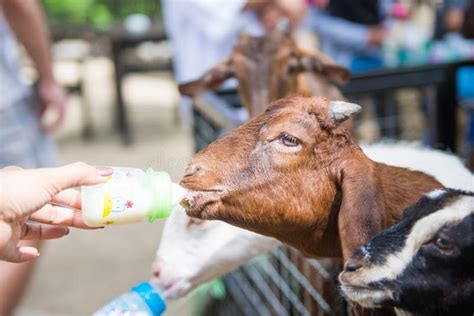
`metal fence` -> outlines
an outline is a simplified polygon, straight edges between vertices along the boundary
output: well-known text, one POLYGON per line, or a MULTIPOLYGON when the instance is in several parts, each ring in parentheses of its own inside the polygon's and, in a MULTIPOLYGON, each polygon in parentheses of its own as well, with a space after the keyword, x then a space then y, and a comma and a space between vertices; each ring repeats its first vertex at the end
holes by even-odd
MULTIPOLYGON (((205 311, 205 315, 220 316, 257 315, 261 316, 280 315, 284 316, 303 315, 346 315, 347 308, 344 300, 338 292, 336 278, 340 268, 340 264, 328 259, 318 260, 305 258, 296 250, 286 247, 279 247, 266 256, 256 258, 230 274, 223 277, 227 295, 223 300, 212 299, 205 311)), ((209 93, 204 95, 195 100, 193 107, 194 133, 196 151, 200 150, 229 130, 241 124, 248 119, 247 113, 240 105, 238 96, 235 91, 228 91, 217 94, 209 93)))
POLYGON ((264 316, 277 315, 287 316, 294 315, 346 315, 346 304, 342 297, 338 294, 335 277, 339 271, 339 265, 327 259, 318 261, 318 260, 305 258, 297 251, 287 247, 280 247, 267 255, 256 258, 235 271, 225 276, 224 281, 227 292, 226 298, 219 302, 211 302, 206 311, 206 315, 228 315, 232 316, 243 315, 260 315, 264 316))

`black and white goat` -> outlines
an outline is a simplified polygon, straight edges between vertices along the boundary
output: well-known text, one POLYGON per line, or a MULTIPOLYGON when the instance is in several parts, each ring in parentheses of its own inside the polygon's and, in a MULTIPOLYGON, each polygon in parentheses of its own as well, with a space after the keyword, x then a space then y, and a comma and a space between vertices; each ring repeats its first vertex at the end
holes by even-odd
POLYGON ((466 192, 450 189, 432 191, 414 205, 407 209, 403 218, 397 225, 383 231, 354 253, 339 278, 341 283, 342 290, 347 298, 367 308, 374 308, 384 306, 394 306, 397 314, 408 315, 474 315, 474 193, 466 192))

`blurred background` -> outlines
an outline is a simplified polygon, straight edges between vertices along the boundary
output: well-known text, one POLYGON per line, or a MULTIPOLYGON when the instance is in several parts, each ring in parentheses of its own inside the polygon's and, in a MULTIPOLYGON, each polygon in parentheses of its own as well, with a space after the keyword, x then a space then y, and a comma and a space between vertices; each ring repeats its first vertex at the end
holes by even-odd
MULTIPOLYGON (((24 168, 83 161, 95 165, 126 166, 168 171, 174 180, 178 181, 188 160, 198 150, 247 118, 236 91, 236 82, 227 82, 216 95, 220 102, 208 98, 198 104, 180 96, 176 84, 196 79, 208 69, 230 54, 239 34, 245 32, 260 36, 275 29, 281 20, 286 20, 298 44, 313 50, 318 49, 351 70, 351 80, 341 88, 344 96, 364 107, 356 122, 356 132, 361 142, 375 142, 386 139, 412 141, 457 153, 473 169, 474 161, 474 1, 420 0, 379 1, 305 0, 232 1, 156 0, 40 0, 50 34, 54 80, 68 95, 67 99, 48 89, 32 52, 13 24, 15 11, 26 12, 17 1, 1 0, 6 17, 0 27, 0 129, 2 165, 21 165, 34 146, 42 142, 40 129, 29 131, 30 141, 23 140, 16 131, 31 128, 36 124, 22 118, 25 113, 6 114, 11 106, 36 95, 41 106, 48 108, 39 121, 46 125, 57 121, 63 108, 51 104, 64 102, 64 117, 58 126, 44 137, 51 137, 57 152, 52 159, 24 163, 24 168), (18 53, 11 43, 17 37, 20 43, 18 53), (20 93, 21 97, 11 97, 17 86, 20 93), (21 83, 10 80, 12 76, 20 78, 21 83)), ((93 232, 74 231, 67 238, 43 244, 41 257, 34 268, 32 278, 14 315, 87 315, 140 280, 148 279, 163 223, 144 224, 113 227, 93 232)), ((202 313, 209 300, 236 300, 204 288, 170 306, 168 315, 192 315, 202 313)), ((211 315, 225 315, 225 308, 218 306, 211 315)), ((37 40, 34 27, 29 36, 37 40)), ((291 309, 290 315, 299 315, 297 310, 291 309)))

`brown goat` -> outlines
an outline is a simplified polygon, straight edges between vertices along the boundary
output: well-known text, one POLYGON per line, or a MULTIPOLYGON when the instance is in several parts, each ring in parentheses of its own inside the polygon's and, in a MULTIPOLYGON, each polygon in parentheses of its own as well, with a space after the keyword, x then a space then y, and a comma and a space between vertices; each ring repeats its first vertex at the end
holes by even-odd
POLYGON ((367 157, 340 123, 359 111, 358 105, 337 101, 333 103, 322 97, 290 97, 275 102, 265 112, 212 143, 193 158, 181 181, 182 186, 192 190, 185 206, 189 215, 203 219, 222 220, 237 226, 279 239, 310 256, 339 257, 348 258, 352 252, 380 231, 396 222, 406 207, 414 203, 424 194, 443 186, 433 178, 423 173, 374 162, 367 157))
POLYGON ((349 71, 345 68, 334 64, 329 57, 319 52, 310 52, 298 48, 294 40, 285 32, 275 31, 261 37, 256 37, 245 34, 240 36, 231 56, 208 71, 200 78, 194 81, 180 85, 179 90, 181 94, 193 97, 204 91, 218 88, 225 81, 233 77, 237 78, 239 84, 238 89, 242 104, 246 107, 252 117, 263 112, 270 102, 287 96, 294 93, 306 95, 319 95, 327 97, 332 100, 340 100, 344 98, 335 84, 344 84, 349 78, 349 71))

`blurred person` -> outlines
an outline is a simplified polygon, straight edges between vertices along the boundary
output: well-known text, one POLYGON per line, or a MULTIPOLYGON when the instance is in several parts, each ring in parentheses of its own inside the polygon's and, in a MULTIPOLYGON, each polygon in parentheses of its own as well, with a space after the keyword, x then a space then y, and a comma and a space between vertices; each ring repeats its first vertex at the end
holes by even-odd
POLYGON ((469 0, 444 0, 440 5, 436 6, 435 17, 435 23, 434 38, 438 39, 442 38, 444 34, 449 33, 460 33, 464 24, 465 14, 469 5, 469 0))
MULTIPOLYGON (((445 36, 456 37, 468 37, 469 33, 466 27, 468 17, 471 16, 471 20, 474 15, 474 0, 446 0, 436 7, 436 13, 434 39, 441 39, 445 36)), ((471 81, 474 76, 474 67, 469 66, 459 68, 457 74, 458 86, 464 86, 463 92, 458 90, 458 95, 460 99, 469 99, 468 104, 473 104, 474 88, 471 81), (462 76, 460 72, 469 72, 468 76, 462 76), (458 82, 465 80, 467 82, 458 82), (471 88, 467 88, 469 85, 471 88)), ((474 109, 472 105, 466 108, 468 117, 467 120, 467 129, 465 135, 466 142, 465 145, 465 150, 467 157, 467 163, 470 170, 474 170, 474 109)), ((474 29, 469 31, 474 35, 474 29)))
MULTIPOLYGON (((0 0, 0 167, 15 165, 26 168, 53 166, 57 164, 55 149, 51 141, 45 134, 45 130, 51 130, 58 126, 63 118, 67 98, 66 94, 56 81, 53 74, 50 47, 49 35, 44 16, 38 1, 0 0), (20 79, 20 75, 15 37, 23 46, 33 62, 38 74, 38 79, 36 93, 20 79), (41 119, 48 109, 55 114, 56 119, 49 125, 42 124, 41 119)), ((2 287, 0 294, 0 315, 9 315, 20 298, 26 286, 34 266, 30 263, 15 265, 0 262, 0 283, 2 287)), ((39 242, 28 242, 24 244, 37 247, 39 242)))
POLYGON ((474 0, 471 0, 470 3, 467 8, 465 17, 461 32, 466 39, 474 39, 474 0))
POLYGON ((310 0, 311 5, 311 12, 305 23, 306 27, 310 28, 318 34, 320 41, 320 48, 322 52, 327 54, 333 58, 337 64, 343 65, 354 70, 360 67, 357 63, 362 60, 366 61, 376 67, 381 67, 381 48, 385 34, 383 23, 393 1, 386 0, 310 0))
MULTIPOLYGON (((263 35, 267 31, 275 28, 278 22, 283 19, 288 19, 291 27, 295 27, 305 14, 306 10, 305 0, 294 0, 290 1, 280 0, 193 0, 184 1, 162 0, 165 26, 168 35, 172 42, 174 55, 173 59, 175 76, 177 83, 182 83, 197 79, 206 71, 216 64, 230 55, 240 32, 245 32, 257 36, 263 35)), ((191 102, 190 98, 182 97, 182 117, 186 125, 191 122, 191 102)), ((236 81, 230 80, 223 85, 228 88, 236 86, 236 81)))

